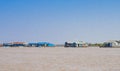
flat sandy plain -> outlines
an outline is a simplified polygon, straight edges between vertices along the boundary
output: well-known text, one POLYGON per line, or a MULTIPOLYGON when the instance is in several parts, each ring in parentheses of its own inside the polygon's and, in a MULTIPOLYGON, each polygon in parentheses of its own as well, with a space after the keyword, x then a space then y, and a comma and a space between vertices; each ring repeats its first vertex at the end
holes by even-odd
POLYGON ((120 71, 120 48, 69 48, 58 47, 54 48, 0 48, 0 71, 120 71))

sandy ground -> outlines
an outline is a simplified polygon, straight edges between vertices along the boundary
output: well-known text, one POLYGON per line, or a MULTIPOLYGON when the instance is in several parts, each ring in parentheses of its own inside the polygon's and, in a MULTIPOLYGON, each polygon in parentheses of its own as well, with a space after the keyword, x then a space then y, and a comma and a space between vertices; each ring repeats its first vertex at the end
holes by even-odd
POLYGON ((58 47, 60 48, 0 48, 0 71, 120 71, 120 48, 62 48, 58 47))

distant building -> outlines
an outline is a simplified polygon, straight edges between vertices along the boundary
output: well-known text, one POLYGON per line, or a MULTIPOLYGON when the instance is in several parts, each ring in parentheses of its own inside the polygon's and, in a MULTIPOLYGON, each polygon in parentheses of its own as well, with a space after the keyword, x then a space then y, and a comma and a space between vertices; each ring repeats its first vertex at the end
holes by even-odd
POLYGON ((43 47, 55 47, 55 44, 47 42, 38 42, 37 45, 43 47))
POLYGON ((23 46, 21 47, 25 46, 24 42, 13 42, 11 43, 3 43, 3 46, 6 47, 20 47, 23 46))
POLYGON ((120 47, 120 40, 109 40, 111 41, 104 42, 104 45, 103 43, 104 47, 120 47))
POLYGON ((87 47, 89 45, 85 42, 81 41, 77 42, 65 42, 65 47, 87 47))
POLYGON ((82 41, 77 41, 79 42, 76 42, 77 47, 87 47, 89 45, 87 43, 82 41))
POLYGON ((39 47, 37 43, 28 43, 27 46, 30 47, 39 47))
POLYGON ((3 47, 12 47, 12 43, 3 43, 3 47))
POLYGON ((76 43, 75 42, 71 43, 73 42, 65 42, 64 48, 65 47, 77 47, 76 43))
POLYGON ((55 44, 54 44, 47 42, 40 42, 36 43, 29 43, 28 46, 31 47, 55 47, 55 44))
POLYGON ((3 43, 3 46, 6 47, 55 47, 55 44, 50 43, 48 42, 44 42, 32 43, 19 42, 13 42, 11 43, 3 43))

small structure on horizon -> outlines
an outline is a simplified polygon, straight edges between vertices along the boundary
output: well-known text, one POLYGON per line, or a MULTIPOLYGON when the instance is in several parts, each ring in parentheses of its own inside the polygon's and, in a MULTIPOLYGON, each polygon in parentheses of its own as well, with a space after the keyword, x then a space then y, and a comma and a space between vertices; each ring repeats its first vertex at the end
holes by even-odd
POLYGON ((28 43, 28 47, 55 47, 55 44, 54 44, 47 42, 38 42, 36 43, 28 43))
POLYGON ((103 47, 120 47, 120 40, 111 40, 103 43, 103 47))
POLYGON ((12 42, 10 43, 3 43, 2 46, 5 47, 55 47, 55 44, 54 44, 47 42, 43 42, 31 43, 19 42, 12 42))
POLYGON ((65 47, 87 47, 89 45, 85 42, 81 41, 77 42, 65 42, 64 48, 65 47))
POLYGON ((42 47, 55 47, 55 44, 54 44, 47 42, 38 42, 37 44, 42 47))
POLYGON ((74 42, 65 42, 64 48, 65 47, 76 47, 76 43, 74 42))
POLYGON ((25 42, 13 42, 9 43, 3 43, 3 47, 24 47, 25 46, 25 42))

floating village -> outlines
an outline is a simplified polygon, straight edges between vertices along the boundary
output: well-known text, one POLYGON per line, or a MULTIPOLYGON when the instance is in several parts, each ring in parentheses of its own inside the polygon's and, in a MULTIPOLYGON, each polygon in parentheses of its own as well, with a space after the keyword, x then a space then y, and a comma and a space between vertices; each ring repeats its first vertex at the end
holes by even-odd
POLYGON ((89 43, 81 41, 75 42, 66 42, 62 44, 56 44, 48 42, 35 42, 31 43, 21 42, 16 42, 4 43, 0 44, 0 47, 67 47, 65 48, 70 47, 76 48, 81 47, 85 48, 88 47, 98 47, 103 48, 101 47, 105 48, 110 47, 117 48, 115 47, 120 48, 120 40, 111 40, 101 43, 89 43))

